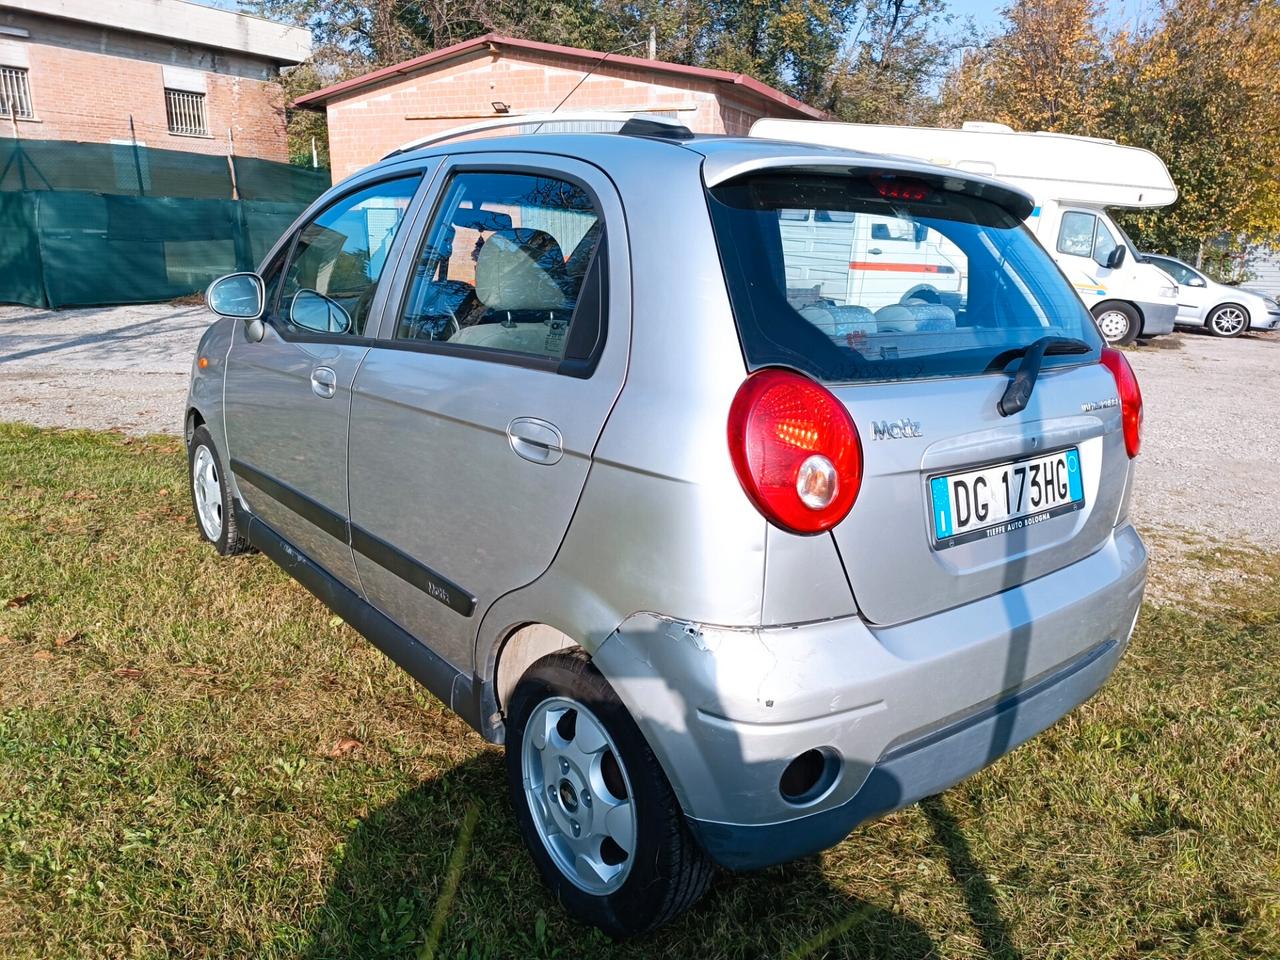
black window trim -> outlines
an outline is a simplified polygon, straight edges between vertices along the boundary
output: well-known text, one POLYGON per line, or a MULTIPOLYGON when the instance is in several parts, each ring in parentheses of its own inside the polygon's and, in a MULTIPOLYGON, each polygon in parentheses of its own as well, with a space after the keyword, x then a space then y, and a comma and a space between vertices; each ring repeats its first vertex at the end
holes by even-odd
POLYGON ((409 340, 397 336, 401 318, 413 289, 411 276, 403 285, 396 310, 392 311, 384 335, 373 342, 376 347, 404 351, 449 356, 526 368, 581 379, 590 379, 598 365, 607 341, 610 285, 608 279, 610 263, 607 253, 610 226, 598 193, 590 184, 568 171, 516 160, 510 163, 470 162, 461 158, 446 163, 439 172, 436 193, 418 238, 411 238, 417 245, 407 264, 411 274, 415 271, 454 179, 463 174, 483 174, 539 176, 562 180, 580 188, 588 195, 604 227, 584 276, 583 287, 575 304, 569 327, 571 337, 588 285, 598 285, 599 315, 595 346, 587 358, 549 358, 513 351, 441 341, 409 340))
MULTIPOLYGON (((360 346, 371 346, 378 341, 376 334, 367 333, 357 336, 342 334, 298 333, 295 325, 277 322, 278 312, 282 298, 284 270, 291 263, 300 233, 321 215, 351 196, 385 183, 416 178, 417 184, 392 242, 394 246, 407 222, 415 202, 420 198, 425 183, 428 179, 426 168, 415 168, 387 171, 386 175, 364 180, 335 195, 316 207, 314 213, 305 212, 303 221, 293 229, 286 243, 260 274, 263 278, 278 259, 280 263, 281 280, 268 303, 264 307, 262 320, 286 342, 360 346)), ((380 274, 376 285, 381 287, 389 262, 380 274)))

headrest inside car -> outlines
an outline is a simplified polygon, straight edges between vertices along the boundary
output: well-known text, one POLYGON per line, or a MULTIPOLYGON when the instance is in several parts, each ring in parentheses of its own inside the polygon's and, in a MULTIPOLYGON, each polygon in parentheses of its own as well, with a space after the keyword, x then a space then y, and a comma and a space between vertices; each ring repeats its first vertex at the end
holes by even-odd
POLYGON ((557 241, 546 232, 528 228, 517 228, 496 232, 486 240, 479 253, 476 264, 476 296, 490 310, 555 310, 568 307, 566 294, 567 280, 563 254, 557 241))

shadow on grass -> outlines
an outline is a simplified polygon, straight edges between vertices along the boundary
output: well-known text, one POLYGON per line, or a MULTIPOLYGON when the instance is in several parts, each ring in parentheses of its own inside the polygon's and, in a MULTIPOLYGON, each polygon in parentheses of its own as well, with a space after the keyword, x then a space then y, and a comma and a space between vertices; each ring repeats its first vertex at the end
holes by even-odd
POLYGON ((941 796, 932 796, 920 801, 920 807, 932 830, 935 843, 943 850, 951 876, 963 894, 970 919, 978 933, 986 955, 993 960, 1021 960, 1021 955, 1014 947, 1007 927, 999 911, 995 893, 982 867, 975 861, 967 838, 941 796))
POLYGON ((649 936, 618 943, 569 919, 542 885, 517 833, 507 799, 502 754, 493 750, 407 792, 361 819, 337 852, 325 903, 314 912, 307 960, 343 960, 424 956, 424 944, 438 927, 436 958, 635 957, 685 957, 874 958, 878 960, 921 960, 939 955, 923 928, 892 910, 848 896, 830 885, 815 858, 749 875, 720 874, 710 894, 681 919, 649 936), (472 810, 474 832, 461 860, 454 853, 469 833, 465 825, 472 810), (451 895, 449 878, 451 861, 462 864, 451 895), (442 899, 450 901, 441 928, 437 914, 442 899))

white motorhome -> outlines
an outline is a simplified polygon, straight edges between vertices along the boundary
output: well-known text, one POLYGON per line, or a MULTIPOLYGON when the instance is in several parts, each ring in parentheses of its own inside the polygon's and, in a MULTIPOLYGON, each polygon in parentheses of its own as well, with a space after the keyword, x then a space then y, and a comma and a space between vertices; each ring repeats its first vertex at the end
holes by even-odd
MULTIPOLYGON (((1163 162, 1152 152, 1106 140, 1047 133, 1016 132, 1002 124, 968 123, 956 129, 765 119, 756 122, 750 133, 755 137, 825 145, 910 157, 1007 181, 1031 194, 1036 204, 1027 224, 1058 263, 1094 315, 1107 340, 1120 343, 1171 332, 1177 312, 1177 285, 1166 273, 1143 261, 1130 240, 1108 215, 1107 208, 1150 208, 1168 205, 1177 199, 1177 190, 1163 162)), ((934 274, 922 279, 921 286, 936 286, 946 276, 934 274)), ((921 257, 921 265, 933 270, 935 263, 921 257)))

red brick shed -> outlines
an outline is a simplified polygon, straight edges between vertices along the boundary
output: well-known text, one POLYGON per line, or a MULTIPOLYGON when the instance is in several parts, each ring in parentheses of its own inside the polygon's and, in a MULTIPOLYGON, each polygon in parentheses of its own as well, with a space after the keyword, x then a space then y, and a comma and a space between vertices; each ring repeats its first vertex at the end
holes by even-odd
POLYGON ((696 132, 744 134, 759 117, 824 118, 824 113, 746 75, 621 55, 605 56, 599 52, 488 34, 318 90, 298 99, 294 106, 327 111, 332 171, 337 180, 377 160, 400 145, 435 132, 503 114, 517 115, 550 111, 581 82, 563 110, 649 112, 671 117, 696 132))

